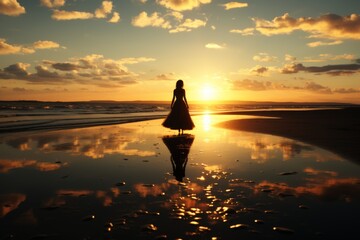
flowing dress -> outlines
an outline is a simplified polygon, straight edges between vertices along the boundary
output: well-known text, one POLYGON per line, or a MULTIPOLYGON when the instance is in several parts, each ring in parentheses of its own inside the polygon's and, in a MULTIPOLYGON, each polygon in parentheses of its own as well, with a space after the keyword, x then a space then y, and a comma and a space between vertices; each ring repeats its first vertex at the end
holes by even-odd
POLYGON ((195 126, 192 120, 188 110, 187 105, 184 100, 185 96, 185 90, 183 89, 175 89, 174 92, 174 97, 176 97, 176 99, 171 110, 171 111, 162 124, 165 127, 176 130, 190 130, 194 128, 195 126))

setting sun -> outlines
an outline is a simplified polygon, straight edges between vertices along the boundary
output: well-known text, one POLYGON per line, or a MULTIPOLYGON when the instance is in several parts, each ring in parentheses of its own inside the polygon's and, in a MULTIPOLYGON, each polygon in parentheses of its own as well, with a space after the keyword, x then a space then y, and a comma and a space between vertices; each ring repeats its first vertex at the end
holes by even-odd
POLYGON ((201 100, 207 101, 211 100, 215 100, 216 98, 216 91, 214 87, 209 85, 204 86, 201 90, 200 97, 201 95, 201 100))

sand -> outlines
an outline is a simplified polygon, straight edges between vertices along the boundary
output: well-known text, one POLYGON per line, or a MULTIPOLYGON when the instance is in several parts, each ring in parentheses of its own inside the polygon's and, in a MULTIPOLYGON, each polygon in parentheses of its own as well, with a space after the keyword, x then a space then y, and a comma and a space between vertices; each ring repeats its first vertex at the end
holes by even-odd
POLYGON ((218 125, 230 129, 262 133, 280 136, 297 140, 317 146, 339 155, 344 158, 360 164, 360 108, 356 107, 351 108, 339 109, 307 110, 308 111, 289 111, 285 110, 277 111, 265 111, 243 112, 232 113, 232 114, 251 115, 256 116, 273 117, 271 118, 236 119, 224 122, 218 125))

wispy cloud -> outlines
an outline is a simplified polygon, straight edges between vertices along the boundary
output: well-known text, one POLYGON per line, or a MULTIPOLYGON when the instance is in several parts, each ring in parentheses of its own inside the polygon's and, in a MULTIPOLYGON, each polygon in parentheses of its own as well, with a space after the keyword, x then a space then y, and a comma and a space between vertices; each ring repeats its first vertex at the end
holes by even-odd
POLYGON ((160 5, 172 10, 179 11, 191 10, 198 7, 202 4, 206 4, 211 3, 212 0, 156 0, 156 2, 160 5))
POLYGON ((52 16, 53 19, 56 20, 60 21, 65 20, 77 20, 81 19, 82 20, 86 19, 90 19, 94 17, 94 14, 88 12, 74 11, 56 10, 54 10, 52 16))
POLYGON ((41 5, 49 8, 56 8, 64 6, 66 2, 65 0, 41 0, 41 5))
POLYGON ((247 79, 239 80, 231 81, 234 90, 243 90, 258 91, 281 90, 294 90, 307 91, 322 94, 336 94, 334 93, 343 94, 347 94, 360 93, 360 88, 356 89, 356 88, 332 88, 325 86, 319 84, 314 82, 308 81, 302 86, 289 86, 282 84, 276 83, 269 81, 262 81, 247 79))
POLYGON ((256 25, 256 30, 265 35, 268 36, 280 34, 289 34, 296 30, 300 30, 311 34, 310 38, 311 37, 333 39, 360 39, 360 15, 356 14, 352 14, 348 16, 341 16, 334 14, 329 14, 323 15, 317 18, 310 18, 312 17, 304 18, 293 18, 287 13, 282 16, 277 17, 270 21, 262 19, 256 18, 252 18, 256 25))
POLYGON ((253 56, 253 60, 255 61, 262 62, 273 62, 277 60, 277 57, 273 56, 271 56, 267 53, 260 53, 257 55, 253 56))
POLYGON ((174 73, 163 73, 165 74, 160 74, 155 76, 154 80, 175 80, 175 78, 176 78, 174 73))
POLYGON ((340 40, 336 40, 336 41, 327 42, 321 41, 317 41, 308 43, 307 46, 312 47, 326 46, 337 45, 341 44, 344 42, 340 40))
POLYGON ((60 46, 60 44, 53 41, 37 41, 33 43, 33 47, 36 49, 46 49, 59 48, 60 46))
POLYGON ((3 14, 9 16, 18 16, 25 13, 26 11, 24 7, 20 5, 18 1, 16 0, 1 0, 0 3, 0 14, 3 14))
POLYGON ((155 12, 150 15, 146 14, 148 13, 144 11, 137 16, 132 19, 132 25, 136 27, 150 27, 148 26, 155 27, 159 27, 167 29, 172 27, 171 26, 170 23, 162 17, 161 18, 161 14, 157 12, 155 12))
POLYGON ((318 56, 310 57, 306 57, 301 61, 304 62, 318 62, 333 61, 344 60, 353 61, 356 59, 355 55, 351 54, 331 55, 333 54, 319 54, 318 56))
MULTIPOLYGON (((70 11, 66 10, 54 9, 51 18, 58 21, 79 20, 83 20, 96 18, 98 19, 102 19, 106 18, 110 15, 111 16, 108 20, 109 23, 116 23, 120 21, 120 13, 113 11, 113 2, 108 0, 101 1, 101 6, 93 12, 83 11, 70 11)), ((43 0, 42 5, 52 9, 61 7, 65 5, 66 1, 56 0, 43 0)))
POLYGON ((188 32, 192 31, 192 30, 206 25, 206 21, 198 19, 191 19, 187 18, 183 21, 183 15, 178 12, 174 12, 163 15, 159 12, 155 12, 150 15, 144 11, 132 19, 132 25, 136 27, 142 27, 140 28, 149 27, 157 27, 170 30, 169 33, 188 32))
POLYGON ((206 48, 213 49, 222 49, 226 47, 224 45, 220 45, 216 43, 209 43, 205 45, 206 48))
POLYGON ((289 61, 294 62, 296 59, 297 58, 289 54, 285 54, 285 58, 284 56, 285 60, 285 61, 289 61))
POLYGON ((200 27, 204 27, 206 25, 206 21, 198 19, 191 19, 187 18, 187 19, 176 27, 170 30, 169 33, 187 32, 193 31, 192 30, 200 27))
POLYGON ((277 89, 278 87, 273 83, 269 81, 260 81, 248 79, 243 79, 245 80, 240 80, 232 81, 233 87, 236 90, 242 90, 261 91, 273 89, 277 89))
POLYGON ((236 8, 243 8, 248 7, 248 3, 238 2, 229 2, 225 4, 220 5, 222 6, 226 9, 224 10, 228 10, 236 8))
POLYGON ((253 68, 252 68, 250 72, 251 73, 257 75, 263 75, 269 71, 269 69, 270 68, 261 66, 257 66, 253 68))
POLYGON ((234 29, 230 30, 230 33, 234 33, 241 34, 243 36, 249 36, 254 35, 255 28, 247 28, 243 29, 234 29))
POLYGON ((21 54, 30 54, 35 53, 36 49, 44 49, 61 48, 60 44, 52 41, 37 41, 32 44, 27 46, 7 43, 5 39, 0 39, 0 55, 21 54))

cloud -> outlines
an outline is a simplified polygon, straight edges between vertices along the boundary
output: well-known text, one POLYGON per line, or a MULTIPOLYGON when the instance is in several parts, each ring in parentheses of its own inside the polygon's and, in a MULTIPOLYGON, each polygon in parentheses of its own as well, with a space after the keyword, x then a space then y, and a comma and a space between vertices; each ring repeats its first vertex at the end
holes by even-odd
POLYGON ((34 53, 37 49, 44 49, 59 48, 60 44, 57 43, 52 41, 46 41, 48 40, 42 41, 38 41, 33 43, 32 46, 27 47, 22 45, 16 45, 7 43, 5 39, 0 39, 0 55, 19 54, 30 54, 34 53))
POLYGON ((79 70, 84 67, 82 67, 77 64, 71 63, 55 63, 51 65, 52 67, 52 68, 63 71, 72 71, 79 70))
POLYGON ((182 13, 174 11, 169 14, 175 18, 175 19, 179 21, 183 20, 184 17, 182 13))
POLYGON ((132 25, 136 27, 142 27, 140 28, 149 27, 157 27, 165 29, 169 29, 169 33, 188 32, 192 31, 192 30, 206 25, 206 21, 198 19, 190 19, 188 18, 183 21, 182 22, 183 16, 180 12, 174 12, 161 16, 161 13, 155 12, 150 15, 144 11, 137 16, 132 19, 132 25), (172 20, 174 23, 174 28, 170 21, 172 20))
POLYGON ((319 62, 332 61, 343 60, 347 60, 351 61, 355 60, 355 55, 351 54, 331 55, 333 54, 320 54, 319 56, 315 57, 307 57, 302 60, 304 62, 319 62))
POLYGON ((98 18, 106 18, 108 14, 110 14, 112 12, 113 4, 111 1, 103 1, 101 7, 95 10, 95 17, 98 18))
POLYGON ((33 43, 33 47, 36 49, 46 49, 59 48, 60 46, 61 45, 57 43, 52 41, 38 41, 33 43))
POLYGON ((245 90, 258 91, 262 91, 266 90, 271 89, 273 88, 273 84, 269 81, 264 81, 266 82, 261 81, 246 79, 242 80, 233 81, 232 83, 235 90, 245 90))
POLYGON ((273 56, 271 56, 267 53, 259 53, 259 54, 254 56, 253 59, 254 61, 265 62, 273 62, 277 60, 277 57, 273 56))
POLYGON ((67 20, 75 20, 80 19, 82 20, 86 19, 90 19, 94 17, 94 14, 88 12, 72 11, 58 10, 54 10, 52 15, 52 19, 60 21, 67 20))
POLYGON ((237 33, 242 35, 243 36, 249 36, 254 35, 255 28, 247 28, 243 29, 234 29, 230 30, 230 33, 237 33))
POLYGON ((3 14, 9 16, 18 16, 25 13, 26 11, 24 7, 19 4, 17 0, 1 0, 0 3, 0 14, 3 14))
POLYGON ((179 27, 191 28, 193 29, 201 27, 206 25, 206 22, 202 20, 198 19, 194 19, 194 20, 188 18, 188 19, 185 20, 179 27))
POLYGON ((243 8, 248 7, 248 3, 236 2, 229 2, 225 4, 220 5, 222 6, 226 9, 224 10, 228 10, 236 8, 243 8))
POLYGON ((209 43, 205 45, 206 48, 213 49, 222 49, 225 47, 215 43, 209 43))
POLYGON ((251 69, 251 73, 254 73, 256 75, 262 75, 266 73, 269 69, 267 67, 257 66, 251 69))
MULTIPOLYGON (((113 10, 113 3, 112 1, 104 0, 99 8, 95 9, 94 13, 90 12, 78 11, 70 11, 54 9, 51 18, 58 21, 75 20, 83 20, 96 18, 101 19, 107 18, 108 15, 112 13, 111 19, 107 19, 109 23, 116 23, 120 21, 120 14, 117 12, 112 12, 113 10)), ((61 7, 65 5, 65 0, 41 0, 41 4, 49 8, 54 8, 61 7)))
POLYGON ((49 8, 54 8, 61 7, 65 5, 65 0, 41 0, 41 5, 49 8))
POLYGON ((75 83, 89 85, 95 85, 103 87, 119 87, 130 84, 136 83, 135 78, 139 75, 128 70, 127 65, 137 64, 147 62, 155 61, 155 59, 146 57, 130 58, 125 58, 117 60, 109 59, 105 58, 101 55, 92 54, 81 58, 72 58, 65 62, 57 62, 45 60, 39 65, 35 66, 35 72, 30 72, 28 69, 30 65, 25 63, 18 63, 10 65, 0 70, 0 79, 10 79, 21 80, 36 84, 54 84, 75 83))
POLYGON ((0 159, 0 173, 7 173, 12 170, 15 169, 29 167, 33 167, 40 171, 51 171, 56 170, 62 167, 67 165, 67 163, 63 164, 60 164, 48 162, 39 162, 35 160, 8 160, 0 159))
POLYGON ((22 47, 18 45, 13 45, 6 43, 6 40, 4 39, 0 39, 0 55, 5 55, 12 54, 21 53, 22 47))
POLYGON ((193 30, 194 29, 205 26, 207 22, 199 19, 185 19, 185 21, 169 31, 169 33, 187 32, 189 32, 193 30))
MULTIPOLYGON (((2 206, 0 209, 0 218, 2 218, 14 210, 17 209, 20 204, 26 200, 26 196, 25 194, 17 193, 2 193, 0 196, 0 206, 2 206)), ((1 167, 1 161, 3 160, 0 160, 0 165, 1 167)), ((1 172, 1 168, 0 167, 0 172, 1 172)))
POLYGON ((26 78, 29 74, 27 71, 27 68, 31 65, 24 63, 20 63, 22 62, 14 64, 8 66, 1 70, 0 71, 0 79, 9 79, 13 78, 22 79, 26 78))
POLYGON ((313 92, 322 93, 328 94, 331 93, 331 89, 328 87, 323 86, 319 84, 312 82, 306 82, 305 85, 306 86, 302 89, 308 90, 313 92))
POLYGON ((194 8, 198 7, 202 4, 206 4, 211 3, 211 0, 156 0, 157 3, 167 8, 172 10, 179 11, 191 10, 194 8))
POLYGON ((256 25, 256 30, 262 34, 268 36, 280 34, 289 34, 296 30, 300 30, 311 34, 310 38, 311 37, 321 38, 336 39, 351 39, 360 40, 360 15, 354 14, 349 15, 344 17, 334 14, 329 14, 323 15, 317 18, 303 18, 293 18, 287 13, 282 16, 277 17, 270 21, 262 19, 256 18, 252 18, 256 25))
POLYGON ((121 65, 136 64, 144 62, 151 62, 157 60, 153 58, 143 57, 139 57, 135 58, 133 57, 131 58, 123 58, 119 60, 118 59, 118 63, 123 64, 121 65))
POLYGON ((121 18, 120 19, 120 14, 118 12, 114 12, 112 17, 107 21, 110 23, 115 23, 119 22, 121 18))
POLYGON ((326 46, 337 45, 341 44, 344 42, 340 40, 336 40, 336 41, 329 42, 317 41, 308 43, 307 46, 312 47, 326 46))
POLYGON ((148 27, 148 26, 165 28, 166 29, 171 28, 171 27, 170 23, 160 16, 158 12, 156 12, 152 13, 149 17, 148 14, 144 11, 137 16, 132 19, 132 22, 133 26, 140 27, 148 27))
POLYGON ((164 74, 160 74, 155 77, 154 80, 174 80, 175 78, 175 74, 173 73, 168 73, 164 74))
POLYGON ((326 86, 321 85, 317 83, 309 81, 304 84, 304 86, 289 86, 282 84, 275 83, 270 81, 261 81, 246 79, 240 80, 231 81, 234 90, 245 90, 256 91, 279 90, 303 90, 317 93, 322 94, 332 94, 336 93, 343 94, 360 93, 360 89, 350 88, 347 89, 343 88, 336 88, 332 89, 326 86))
POLYGON ((325 73, 336 76, 342 74, 340 73, 344 71, 349 74, 354 74, 359 72, 360 68, 360 64, 340 64, 336 65, 316 66, 311 66, 307 67, 300 63, 296 63, 292 64, 288 64, 283 67, 280 71, 282 73, 287 74, 291 74, 300 72, 300 71, 312 73, 319 73, 317 74, 325 73))
POLYGON ((294 62, 296 59, 297 58, 289 54, 286 54, 285 57, 285 61, 289 61, 294 62))

